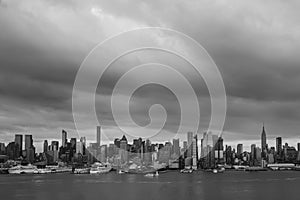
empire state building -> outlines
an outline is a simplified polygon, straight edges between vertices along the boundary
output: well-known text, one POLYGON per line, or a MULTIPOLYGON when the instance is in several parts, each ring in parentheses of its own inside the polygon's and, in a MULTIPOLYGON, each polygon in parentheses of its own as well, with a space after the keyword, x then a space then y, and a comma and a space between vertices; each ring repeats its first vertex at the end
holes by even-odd
POLYGON ((264 124, 263 127, 261 135, 261 144, 262 154, 262 158, 266 158, 267 148, 266 134, 264 124))

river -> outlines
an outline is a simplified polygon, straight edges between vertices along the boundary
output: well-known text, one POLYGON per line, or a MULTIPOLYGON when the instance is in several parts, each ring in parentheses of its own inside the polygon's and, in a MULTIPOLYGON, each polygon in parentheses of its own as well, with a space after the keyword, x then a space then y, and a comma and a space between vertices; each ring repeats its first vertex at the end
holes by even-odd
POLYGON ((145 177, 139 174, 125 174, 119 175, 113 172, 107 174, 97 175, 50 174, 40 175, 0 175, 0 200, 12 200, 16 199, 29 200, 70 200, 101 199, 139 200, 180 199, 215 200, 260 200, 265 199, 280 200, 285 199, 294 200, 300 200, 300 172, 294 171, 275 171, 253 172, 230 171, 220 174, 199 171, 192 174, 182 174, 176 171, 162 173, 157 177, 145 177))

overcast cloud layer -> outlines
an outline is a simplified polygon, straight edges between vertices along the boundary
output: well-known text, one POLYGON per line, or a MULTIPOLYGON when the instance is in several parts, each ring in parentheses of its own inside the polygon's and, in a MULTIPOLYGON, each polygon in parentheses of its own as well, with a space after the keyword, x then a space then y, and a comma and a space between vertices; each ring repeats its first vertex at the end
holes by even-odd
MULTIPOLYGON (((76 136, 72 113, 72 89, 76 74, 83 59, 96 44, 117 33, 139 27, 157 26, 175 29, 189 35, 203 45, 216 63, 223 77, 228 99, 228 109, 224 132, 225 143, 246 141, 255 142, 260 138, 262 122, 266 125, 268 139, 273 140, 280 135, 287 141, 300 142, 300 53, 300 3, 296 0, 287 1, 275 0, 260 1, 216 0, 194 0, 190 1, 180 0, 152 1, 134 0, 130 1, 116 0, 85 1, 73 0, 60 1, 56 0, 41 1, 37 0, 20 1, 14 0, 0 0, 0 142, 7 142, 13 139, 15 133, 33 133, 35 141, 59 138, 61 129, 67 129, 71 136, 76 136)), ((166 131, 172 132, 176 129, 173 125, 178 122, 178 103, 172 94, 162 88, 141 88, 136 94, 131 107, 133 118, 138 124, 145 125, 147 121, 147 108, 152 104, 157 102, 166 106, 169 115, 166 131)), ((119 136, 110 113, 107 109, 109 98, 107 94, 112 88, 113 75, 119 71, 112 71, 97 95, 97 109, 105 125, 103 131, 108 135, 119 136)), ((209 97, 200 78, 199 85, 200 106, 204 118, 200 125, 200 129, 204 130, 209 118, 209 97)), ((136 62, 143 53, 138 53, 118 61, 115 65, 123 65, 127 62, 136 62)), ((89 140, 95 140, 95 127, 89 127, 89 121, 87 116, 86 121, 86 135, 89 140)), ((169 55, 164 55, 166 60, 169 55)))

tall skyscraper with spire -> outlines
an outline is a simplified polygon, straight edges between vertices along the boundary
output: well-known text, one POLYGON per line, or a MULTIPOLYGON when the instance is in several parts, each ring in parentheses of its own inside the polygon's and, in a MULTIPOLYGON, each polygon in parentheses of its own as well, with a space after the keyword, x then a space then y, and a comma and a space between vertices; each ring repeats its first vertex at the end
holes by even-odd
POLYGON ((266 133, 264 124, 263 123, 263 127, 261 135, 261 146, 262 154, 262 158, 266 158, 267 148, 266 133))

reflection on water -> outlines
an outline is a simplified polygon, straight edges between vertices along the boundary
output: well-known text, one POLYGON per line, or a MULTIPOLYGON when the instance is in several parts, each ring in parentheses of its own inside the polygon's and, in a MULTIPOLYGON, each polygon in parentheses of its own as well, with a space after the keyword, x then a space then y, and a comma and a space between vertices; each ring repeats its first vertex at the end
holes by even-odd
POLYGON ((263 199, 281 200, 286 198, 299 200, 300 192, 298 188, 300 184, 300 172, 293 171, 263 172, 237 172, 233 171, 220 174, 216 174, 200 172, 196 172, 192 174, 182 174, 173 170, 173 172, 163 173, 158 177, 147 177, 137 174, 126 174, 118 175, 114 173, 99 175, 88 175, 56 174, 34 175, 0 175, 0 185, 1 199, 28 199, 32 200, 39 199, 61 199, 66 200, 70 199, 74 200, 93 199, 128 199, 132 200, 139 199, 205 199, 211 200, 218 199, 242 200, 263 199))

